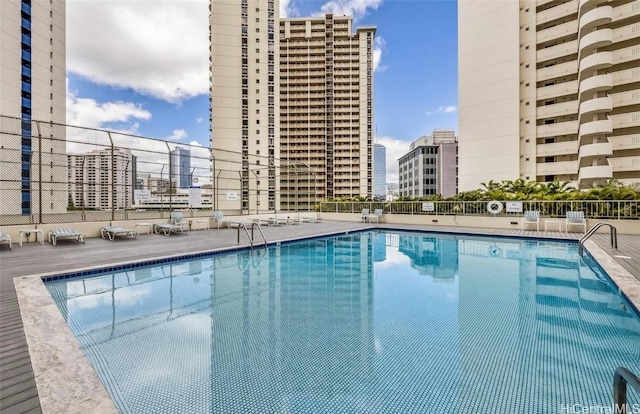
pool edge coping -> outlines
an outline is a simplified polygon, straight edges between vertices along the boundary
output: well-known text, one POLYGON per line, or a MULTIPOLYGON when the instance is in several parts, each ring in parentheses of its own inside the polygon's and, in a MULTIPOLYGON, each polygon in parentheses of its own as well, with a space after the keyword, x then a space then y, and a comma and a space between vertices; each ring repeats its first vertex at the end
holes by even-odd
MULTIPOLYGON (((95 270, 155 261, 165 261, 203 254, 213 255, 250 249, 251 245, 247 243, 233 246, 198 251, 116 263, 108 266, 102 265, 75 268, 64 272, 56 271, 13 278, 22 321, 41 407, 42 413, 85 413, 91 410, 107 414, 119 412, 112 399, 58 308, 44 283, 45 278, 63 274, 95 271, 95 270)), ((616 285, 619 294, 624 296, 640 314, 640 284, 634 276, 619 264, 593 241, 589 240, 585 243, 585 248, 616 285)), ((371 226, 354 230, 322 233, 311 236, 289 237, 267 243, 267 246, 339 235, 379 230, 435 233, 462 236, 520 239, 550 240, 571 243, 577 241, 516 235, 492 234, 481 234, 458 232, 443 232, 426 230, 371 226)))

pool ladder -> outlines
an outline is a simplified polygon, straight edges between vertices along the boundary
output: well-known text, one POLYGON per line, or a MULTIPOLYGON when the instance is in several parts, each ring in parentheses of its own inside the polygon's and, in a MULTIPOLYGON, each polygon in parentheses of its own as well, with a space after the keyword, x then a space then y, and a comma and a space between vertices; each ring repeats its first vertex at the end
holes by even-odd
POLYGON ((251 225, 251 234, 249 234, 249 230, 245 223, 240 223, 237 228, 237 243, 240 244, 240 228, 244 229, 246 234, 249 239, 252 250, 254 246, 254 228, 257 227, 262 237, 265 247, 267 246, 267 242, 261 227, 258 222, 253 222, 251 225))
POLYGON ((613 388, 613 392, 614 408, 616 413, 626 414, 629 412, 636 412, 633 410, 629 411, 627 401, 627 384, 634 388, 638 392, 640 392, 640 378, 633 374, 627 369, 623 367, 618 367, 614 373, 613 388))
POLYGON ((604 222, 600 222, 595 224, 593 228, 588 231, 580 240, 578 246, 578 255, 582 256, 583 252, 583 248, 584 242, 596 232, 600 227, 605 226, 609 226, 611 234, 611 245, 613 249, 617 249, 617 231, 616 227, 609 223, 604 222))

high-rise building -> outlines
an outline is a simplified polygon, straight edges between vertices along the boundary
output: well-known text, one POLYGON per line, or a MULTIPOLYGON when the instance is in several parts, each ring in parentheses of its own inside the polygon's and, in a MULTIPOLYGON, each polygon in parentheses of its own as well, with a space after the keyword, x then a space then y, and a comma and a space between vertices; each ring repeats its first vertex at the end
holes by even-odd
POLYGON ((3 166, 0 170, 2 185, 0 199, 0 211, 4 214, 28 215, 42 213, 57 213, 66 211, 67 203, 65 128, 61 125, 66 122, 66 99, 65 4, 64 0, 46 1, 16 0, 1 0, 0 5, 0 45, 1 49, 0 70, 0 114, 7 117, 3 130, 12 134, 3 139, 1 150, 3 166), (31 136, 37 133, 44 138, 40 140, 31 136), (36 127, 32 120, 43 121, 36 127))
POLYGON ((134 194, 136 171, 136 157, 132 155, 129 149, 116 148, 112 149, 96 150, 83 154, 68 154, 68 172, 69 202, 72 207, 78 208, 82 207, 99 210, 116 209, 126 209, 131 207, 134 201, 134 194))
POLYGON ((373 96, 373 44, 376 27, 360 27, 352 33, 352 17, 327 14, 319 17, 281 19, 280 24, 280 156, 282 165, 281 184, 281 203, 283 209, 311 207, 316 202, 326 198, 364 196, 372 196, 373 96), (313 173, 305 175, 305 170, 313 173))
POLYGON ((190 187, 192 183, 192 176, 190 160, 191 159, 190 150, 178 147, 170 152, 170 166, 171 174, 170 172, 171 179, 175 182, 177 187, 185 189, 190 187))
POLYGON ((387 189, 386 180, 386 147, 381 144, 374 144, 373 149, 373 197, 377 200, 386 200, 387 189))
POLYGON ((628 184, 640 181, 640 1, 572 0, 523 0, 519 1, 465 0, 458 3, 459 80, 460 190, 465 191, 479 188, 482 182, 519 178, 541 182, 566 181, 584 188, 613 178, 628 184))
POLYGON ((414 197, 426 197, 438 194, 444 197, 451 197, 457 194, 458 188, 458 152, 457 138, 454 130, 446 129, 435 129, 431 136, 424 136, 411 143, 409 153, 399 158, 399 196, 414 197))
POLYGON ((277 52, 279 48, 278 24, 279 0, 210 0, 210 65, 211 87, 211 144, 214 154, 213 176, 216 183, 214 194, 217 208, 224 210, 259 211, 279 209, 278 178, 279 163, 277 153, 279 146, 279 63, 277 52))

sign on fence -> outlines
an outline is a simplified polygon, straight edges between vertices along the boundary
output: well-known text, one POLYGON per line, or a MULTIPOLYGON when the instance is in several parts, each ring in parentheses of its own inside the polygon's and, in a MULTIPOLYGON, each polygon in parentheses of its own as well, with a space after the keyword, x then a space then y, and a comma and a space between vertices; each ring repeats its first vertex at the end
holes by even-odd
POLYGON ((134 190, 134 197, 136 201, 147 201, 151 200, 151 191, 147 189, 138 189, 134 190))
POLYGON ((522 206, 522 202, 506 202, 506 211, 509 212, 521 213, 523 211, 522 206))
POLYGON ((191 208, 201 208, 202 206, 202 191, 201 187, 195 187, 193 186, 189 188, 189 204, 191 208))
POLYGON ((226 196, 227 200, 232 201, 237 201, 237 192, 235 192, 229 191, 231 192, 227 192, 226 196))
POLYGON ((423 202, 422 205, 422 210, 424 211, 431 212, 435 211, 435 203, 433 202, 423 202))

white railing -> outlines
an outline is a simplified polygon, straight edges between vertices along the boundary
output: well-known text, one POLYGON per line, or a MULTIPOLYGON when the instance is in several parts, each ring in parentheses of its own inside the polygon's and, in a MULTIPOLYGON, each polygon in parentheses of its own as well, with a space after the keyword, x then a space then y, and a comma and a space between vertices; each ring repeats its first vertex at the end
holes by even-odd
MULTIPOLYGON (((488 212, 488 201, 407 201, 385 202, 354 202, 322 202, 319 206, 320 212, 335 213, 360 213, 364 209, 371 211, 382 208, 385 214, 438 215, 457 215, 490 216, 497 215, 488 212)), ((505 208, 496 216, 522 216, 523 211, 531 210, 540 211, 541 217, 565 217, 567 211, 583 211, 586 218, 591 219, 640 219, 640 200, 619 200, 603 201, 581 200, 543 201, 539 200, 531 201, 512 201, 522 203, 521 211, 507 211, 508 205, 511 201, 499 200, 505 208)))

